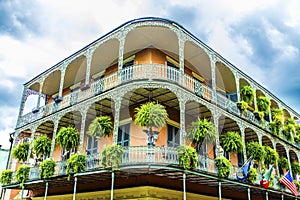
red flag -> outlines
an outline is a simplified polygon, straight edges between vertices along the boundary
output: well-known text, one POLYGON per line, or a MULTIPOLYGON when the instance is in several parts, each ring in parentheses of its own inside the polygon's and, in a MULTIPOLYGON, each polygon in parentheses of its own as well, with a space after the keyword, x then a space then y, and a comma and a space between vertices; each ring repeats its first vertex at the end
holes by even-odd
POLYGON ((263 176, 263 178, 260 182, 261 186, 267 189, 268 189, 270 181, 270 179, 273 169, 273 164, 263 176))
POLYGON ((291 176, 290 172, 288 171, 283 178, 280 179, 280 182, 286 186, 295 196, 298 196, 298 191, 294 183, 293 182, 293 178, 291 176))

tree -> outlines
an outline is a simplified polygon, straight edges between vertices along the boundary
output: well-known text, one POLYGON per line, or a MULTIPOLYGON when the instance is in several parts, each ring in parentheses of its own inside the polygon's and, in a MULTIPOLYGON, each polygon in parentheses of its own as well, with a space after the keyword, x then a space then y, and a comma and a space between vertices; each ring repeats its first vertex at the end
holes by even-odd
POLYGON ((202 119, 201 120, 198 116, 198 119, 190 124, 190 125, 187 129, 187 138, 195 144, 196 146, 200 146, 203 142, 205 140, 208 142, 214 141, 215 140, 217 136, 217 132, 215 127, 214 124, 207 120, 206 118, 202 119))
POLYGON ((88 129, 88 134, 94 137, 98 137, 97 136, 101 138, 105 136, 110 136, 112 132, 113 128, 111 118, 110 116, 100 116, 98 117, 97 117, 93 120, 88 129))

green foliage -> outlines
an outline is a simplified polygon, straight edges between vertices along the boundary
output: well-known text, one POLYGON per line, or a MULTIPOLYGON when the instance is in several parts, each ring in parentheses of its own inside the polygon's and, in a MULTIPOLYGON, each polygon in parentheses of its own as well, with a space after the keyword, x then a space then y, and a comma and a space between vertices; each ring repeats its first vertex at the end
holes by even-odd
POLYGON ((239 109, 243 112, 248 109, 249 106, 247 102, 243 101, 238 101, 240 102, 236 102, 237 105, 239 109))
POLYGON ((29 179, 29 177, 30 167, 28 166, 22 165, 24 166, 20 166, 17 171, 16 174, 16 179, 18 183, 20 183, 21 188, 23 186, 25 181, 29 179))
POLYGON ((198 116, 198 119, 190 124, 190 125, 187 129, 187 138, 191 141, 193 141, 196 146, 200 146, 205 139, 206 139, 206 141, 210 142, 215 140, 217 136, 217 132, 213 123, 212 123, 205 118, 204 119, 200 119, 198 116))
POLYGON ((51 150, 51 144, 52 142, 50 138, 46 135, 42 135, 40 136, 34 140, 33 145, 33 149, 35 153, 38 157, 41 156, 41 157, 44 156, 49 155, 51 150))
POLYGON ((177 150, 177 153, 179 158, 179 162, 180 166, 181 166, 185 169, 195 169, 197 167, 198 161, 198 156, 196 151, 193 147, 189 146, 179 146, 177 150))
POLYGON ((272 148, 268 146, 264 146, 265 155, 264 158, 264 162, 266 165, 275 164, 278 160, 279 159, 279 155, 278 155, 277 151, 272 148))
POLYGON ((250 142, 246 144, 247 148, 246 149, 247 157, 252 157, 253 160, 259 161, 263 161, 265 156, 265 150, 264 146, 261 145, 257 142, 250 142))
POLYGON ((300 183, 296 180, 293 181, 298 191, 300 190, 300 183))
POLYGON ((282 125, 275 122, 269 122, 269 126, 271 131, 273 135, 280 136, 280 132, 282 125))
POLYGON ((300 125, 296 124, 295 129, 294 142, 295 140, 296 144, 299 144, 300 142, 300 125))
POLYGON ((120 165, 121 165, 122 161, 123 154, 123 150, 121 145, 107 145, 103 150, 101 154, 101 162, 102 166, 106 168, 106 167, 110 167, 114 170, 118 170, 120 165))
POLYGON ((254 99, 255 93, 252 87, 248 85, 247 86, 243 86, 240 90, 240 93, 242 101, 246 102, 249 106, 250 105, 252 104, 254 99))
POLYGON ((290 168, 289 167, 289 164, 287 158, 283 157, 280 157, 279 161, 278 162, 278 166, 281 170, 286 169, 290 168))
POLYGON ((143 104, 139 107, 135 108, 135 123, 140 126, 150 128, 155 127, 157 128, 165 126, 167 118, 168 118, 168 114, 164 106, 158 103, 152 102, 148 102, 144 104, 143 104))
POLYGON ((12 174, 13 174, 12 170, 8 169, 7 170, 3 170, 1 173, 0 182, 1 184, 6 185, 10 184, 12 180, 12 174))
POLYGON ((215 165, 218 169, 218 176, 222 178, 224 178, 228 177, 230 173, 231 163, 227 158, 223 157, 217 157, 215 160, 215 165))
POLYGON ((258 174, 255 168, 251 166, 249 172, 248 173, 247 182, 252 183, 252 184, 255 183, 256 180, 258 176, 258 174))
POLYGON ((253 113, 258 120, 264 120, 264 115, 265 115, 263 111, 261 111, 255 110, 253 113))
POLYGON ((293 175, 297 175, 298 174, 299 176, 300 172, 300 164, 297 162, 292 162, 291 167, 293 175))
POLYGON ((71 149, 72 149, 78 146, 79 144, 79 134, 76 128, 70 126, 68 127, 63 127, 61 128, 56 136, 56 141, 62 148, 71 149))
POLYGON ((229 132, 221 134, 220 139, 220 144, 224 150, 224 151, 229 152, 242 152, 244 147, 242 139, 239 133, 238 132, 230 131, 229 132))
POLYGON ((54 158, 49 158, 51 159, 47 159, 42 162, 40 166, 40 175, 41 179, 51 178, 54 175, 56 163, 55 162, 53 159, 54 158))
POLYGON ((267 97, 263 96, 259 96, 257 99, 257 105, 258 111, 260 111, 267 115, 269 111, 271 103, 270 99, 267 97))
POLYGON ((68 179, 70 179, 71 175, 71 173, 78 173, 83 172, 85 171, 86 161, 86 155, 78 153, 71 155, 67 162, 67 171, 68 179))
POLYGON ((101 117, 97 117, 93 120, 88 129, 88 134, 94 137, 97 136, 98 136, 101 138, 105 136, 110 136, 112 132, 113 127, 112 124, 111 117, 109 116, 99 116, 101 117))
POLYGON ((272 120, 273 122, 277 124, 282 125, 284 120, 284 114, 283 110, 282 110, 278 108, 275 108, 271 110, 272 120))
POLYGON ((18 160, 18 162, 26 162, 28 156, 29 148, 30 144, 27 142, 23 143, 22 143, 16 146, 12 151, 12 157, 18 160))
POLYGON ((284 128, 283 132, 287 139, 293 142, 294 140, 294 135, 296 135, 296 129, 297 125, 294 119, 292 118, 286 118, 284 124, 284 128))

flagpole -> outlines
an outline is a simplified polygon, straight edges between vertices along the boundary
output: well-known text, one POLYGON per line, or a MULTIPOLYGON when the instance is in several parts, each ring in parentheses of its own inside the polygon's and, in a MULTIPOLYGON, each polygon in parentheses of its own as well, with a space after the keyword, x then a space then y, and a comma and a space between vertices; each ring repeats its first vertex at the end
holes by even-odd
POLYGON ((222 199, 221 195, 222 197, 221 192, 221 182, 219 181, 218 185, 219 183, 219 200, 221 200, 222 199))
POLYGON ((266 190, 266 200, 268 200, 268 192, 266 190))
POLYGON ((248 200, 251 200, 250 189, 250 187, 248 187, 248 200))

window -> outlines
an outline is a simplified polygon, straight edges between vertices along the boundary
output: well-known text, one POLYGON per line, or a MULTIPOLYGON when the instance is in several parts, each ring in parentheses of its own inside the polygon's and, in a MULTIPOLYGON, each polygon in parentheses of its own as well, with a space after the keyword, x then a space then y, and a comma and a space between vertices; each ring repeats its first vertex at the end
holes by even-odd
POLYGON ((96 137, 93 137, 89 135, 87 137, 86 153, 88 155, 99 153, 98 152, 98 141, 96 137))
POLYGON ((121 126, 120 125, 118 132, 118 137, 117 144, 121 145, 122 146, 129 146, 129 142, 130 128, 130 124, 126 124, 121 126))
POLYGON ((168 134, 167 139, 167 143, 168 147, 175 147, 179 146, 180 142, 180 135, 179 130, 178 128, 168 124, 167 127, 168 134))
POLYGON ((238 165, 239 167, 243 166, 244 162, 244 158, 243 153, 240 153, 239 151, 238 156, 238 165))

